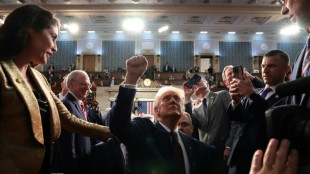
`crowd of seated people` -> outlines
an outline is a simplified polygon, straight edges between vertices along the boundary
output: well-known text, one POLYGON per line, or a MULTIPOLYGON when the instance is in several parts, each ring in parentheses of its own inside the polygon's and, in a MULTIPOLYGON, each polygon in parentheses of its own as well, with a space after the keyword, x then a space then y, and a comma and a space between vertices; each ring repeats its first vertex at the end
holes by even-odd
MULTIPOLYGON (((179 72, 173 63, 171 66, 167 63, 163 68, 162 71, 158 71, 155 65, 148 67, 143 76, 142 75, 142 80, 148 78, 155 81, 157 84, 168 85, 181 85, 187 80, 195 74, 199 74, 207 79, 209 83, 211 88, 215 90, 221 90, 218 88, 224 88, 223 84, 220 84, 220 79, 216 81, 216 76, 214 75, 209 76, 208 73, 199 72, 199 66, 191 67, 187 68, 186 73, 181 67, 179 72)), ((113 67, 109 69, 107 67, 103 69, 103 72, 87 72, 92 83, 92 90, 96 90, 96 86, 101 87, 117 85, 121 83, 125 76, 125 69, 120 67, 116 68, 113 67)), ((60 65, 55 65, 51 62, 48 66, 46 72, 43 72, 47 78, 49 83, 51 84, 52 88, 55 92, 60 92, 60 85, 63 77, 72 71, 76 69, 76 65, 74 61, 67 69, 66 66, 62 66, 61 70, 57 71, 54 68, 59 69, 60 65)))

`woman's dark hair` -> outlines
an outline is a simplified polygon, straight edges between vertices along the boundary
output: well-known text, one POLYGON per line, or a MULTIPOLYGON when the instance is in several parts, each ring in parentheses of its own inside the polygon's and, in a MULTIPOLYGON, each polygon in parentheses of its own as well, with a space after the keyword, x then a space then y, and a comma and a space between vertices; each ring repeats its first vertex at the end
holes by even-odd
POLYGON ((29 33, 29 29, 33 29, 36 32, 40 32, 44 29, 50 28, 54 26, 60 27, 60 23, 53 13, 39 6, 35 5, 25 5, 16 9, 9 14, 6 18, 4 24, 0 28, 0 60, 6 60, 11 58, 19 54, 25 48, 29 41, 30 36, 29 33))

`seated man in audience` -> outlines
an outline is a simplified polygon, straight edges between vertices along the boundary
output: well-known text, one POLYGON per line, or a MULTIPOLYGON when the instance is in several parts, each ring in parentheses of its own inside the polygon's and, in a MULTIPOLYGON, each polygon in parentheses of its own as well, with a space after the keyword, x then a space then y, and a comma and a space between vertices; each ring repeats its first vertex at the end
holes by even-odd
POLYGON ((101 87, 105 87, 104 86, 103 80, 100 80, 100 84, 97 86, 101 87))
POLYGON ((255 90, 250 79, 248 77, 245 69, 243 76, 244 80, 234 78, 230 83, 230 94, 232 101, 229 107, 228 112, 232 120, 241 122, 237 131, 235 139, 231 148, 231 152, 228 161, 228 170, 229 174, 244 174, 249 173, 250 167, 250 162, 255 150, 260 149, 264 150, 267 144, 266 133, 266 127, 265 112, 269 107, 281 105, 285 103, 285 98, 281 98, 276 95, 274 91, 276 85, 283 83, 285 75, 289 70, 289 58, 287 54, 280 50, 272 50, 264 55, 261 67, 263 80, 266 85, 264 89, 259 89, 255 90))
POLYGON ((108 87, 109 85, 110 87, 116 85, 115 78, 116 77, 112 76, 108 83, 108 87))
POLYGON ((128 148, 129 168, 130 173, 142 174, 157 173, 166 174, 183 173, 192 174, 199 173, 203 174, 208 173, 213 174, 222 173, 216 154, 216 150, 212 147, 198 141, 178 131, 177 126, 178 121, 184 109, 184 98, 183 91, 177 88, 171 87, 165 87, 160 89, 155 97, 154 108, 154 112, 158 122, 154 125, 149 119, 137 117, 131 121, 130 117, 136 91, 136 82, 146 69, 147 65, 147 59, 143 56, 135 56, 126 61, 126 67, 127 73, 124 82, 120 85, 119 92, 112 108, 107 114, 111 114, 110 121, 110 126, 111 132, 121 140, 128 148))

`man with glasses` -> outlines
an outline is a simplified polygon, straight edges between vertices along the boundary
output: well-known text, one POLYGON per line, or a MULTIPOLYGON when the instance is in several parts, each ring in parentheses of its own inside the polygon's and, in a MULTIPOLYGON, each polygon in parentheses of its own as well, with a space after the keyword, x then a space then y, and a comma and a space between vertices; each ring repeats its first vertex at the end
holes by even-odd
MULTIPOLYGON (((308 0, 278 0, 282 8, 281 10, 281 14, 283 15, 287 15, 291 21, 292 22, 298 25, 305 30, 305 32, 309 34, 310 32, 310 11, 309 13, 310 5, 310 1, 308 0)), ((309 35, 308 37, 308 41, 303 49, 300 53, 295 62, 292 68, 291 81, 302 77, 306 77, 310 75, 310 53, 309 55, 310 42, 309 35)), ((288 103, 292 104, 293 105, 302 105, 306 106, 310 109, 310 97, 309 93, 305 93, 307 94, 296 95, 289 97, 288 103)))
POLYGON ((183 113, 180 118, 178 122, 178 129, 185 134, 191 137, 193 132, 194 126, 192 124, 192 120, 190 114, 186 112, 183 112, 183 113))
MULTIPOLYGON (((58 153, 53 155, 60 155, 60 165, 57 169, 57 172, 68 173, 87 173, 88 169, 88 165, 91 152, 91 141, 90 137, 83 136, 81 135, 66 131, 62 129, 61 131, 61 135, 59 139, 59 149, 58 153)), ((67 86, 69 89, 69 91, 65 97, 61 100, 70 112, 74 115, 80 119, 88 121, 86 113, 85 106, 83 102, 87 95, 90 90, 91 86, 89 78, 86 72, 81 70, 76 70, 69 73, 67 81, 67 86)))

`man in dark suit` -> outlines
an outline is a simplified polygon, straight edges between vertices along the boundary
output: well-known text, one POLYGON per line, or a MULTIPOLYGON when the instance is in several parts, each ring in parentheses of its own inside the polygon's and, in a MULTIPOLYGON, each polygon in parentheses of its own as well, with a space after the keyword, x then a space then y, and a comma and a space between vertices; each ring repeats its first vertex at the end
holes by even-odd
POLYGON ((230 155, 228 159, 228 166, 229 174, 249 174, 252 157, 256 149, 265 149, 267 144, 266 133, 266 127, 265 112, 269 107, 281 105, 285 103, 286 98, 281 98, 275 94, 275 86, 284 82, 285 75, 289 70, 289 58, 287 54, 280 50, 272 50, 264 55, 262 63, 262 75, 264 82, 266 85, 264 89, 255 90, 251 81, 246 74, 246 69, 244 72, 244 80, 237 79, 233 79, 230 84, 230 94, 232 101, 229 107, 228 111, 232 120, 240 122, 235 139, 232 146, 230 155))
POLYGON ((136 118, 131 121, 130 118, 132 107, 136 91, 136 82, 146 69, 147 65, 147 59, 143 56, 135 56, 125 62, 127 71, 125 80, 120 86, 117 98, 112 108, 107 114, 111 114, 110 121, 110 126, 111 132, 115 135, 125 144, 128 149, 130 173, 142 174, 151 173, 173 174, 180 173, 194 174, 197 173, 210 173, 214 174, 221 173, 215 150, 214 148, 191 138, 178 131, 177 127, 177 123, 181 115, 184 102, 183 95, 183 91, 177 88, 171 87, 165 87, 160 89, 155 97, 154 108, 155 117, 159 121, 154 125, 148 118, 136 118))
MULTIPOLYGON (((297 0, 288 2, 288 0, 278 0, 282 7, 281 11, 282 15, 286 15, 290 18, 293 23, 297 23, 300 27, 304 29, 306 33, 310 34, 310 14, 308 9, 310 9, 310 2, 305 0, 297 0)), ((310 42, 309 36, 308 35, 308 40, 305 46, 298 56, 294 63, 292 67, 292 72, 290 77, 290 81, 303 77, 306 77, 310 75, 310 67, 309 62, 308 64, 310 58, 309 54, 310 42)), ((303 105, 309 108, 310 108, 310 94, 308 93, 304 93, 306 94, 296 95, 290 96, 287 103, 294 105, 303 105)))
POLYGON ((121 148, 120 145, 121 144, 117 137, 112 137, 114 138, 109 139, 107 143, 103 143, 103 142, 96 144, 92 149, 90 164, 89 170, 88 174, 126 174, 126 162, 121 148))
MULTIPOLYGON (((91 149, 91 141, 90 137, 88 137, 62 130, 59 140, 60 155, 62 160, 62 164, 63 170, 62 172, 67 173, 87 173, 88 164, 90 159, 91 149)), ((62 101, 69 111, 78 118, 83 120, 87 120, 85 106, 82 101, 87 95, 89 91, 90 83, 89 77, 85 71, 76 70, 71 72, 68 76, 67 84, 69 89, 69 91, 62 101)))
POLYGON ((170 72, 177 72, 176 68, 175 68, 174 64, 173 64, 170 70, 170 72))
MULTIPOLYGON (((202 79, 190 89, 183 83, 183 88, 185 95, 185 102, 186 112, 190 113, 192 117, 193 121, 193 125, 198 128, 199 136, 199 140, 209 145, 212 145, 216 147, 218 151, 218 155, 220 159, 223 159, 223 153, 226 146, 230 146, 234 138, 229 138, 230 125, 228 113, 226 112, 228 107, 231 100, 228 91, 224 90, 218 92, 214 92, 210 91, 209 87, 208 82, 202 79), (193 108, 192 109, 192 105, 191 98, 192 94, 194 94, 198 97, 197 100, 200 100, 200 103, 193 108)), ((224 167, 224 161, 223 164, 224 167)))
POLYGON ((197 73, 199 72, 199 66, 195 66, 194 68, 194 72, 197 73))
POLYGON ((167 61, 163 68, 163 72, 170 72, 170 68, 171 69, 168 63, 167 61))

